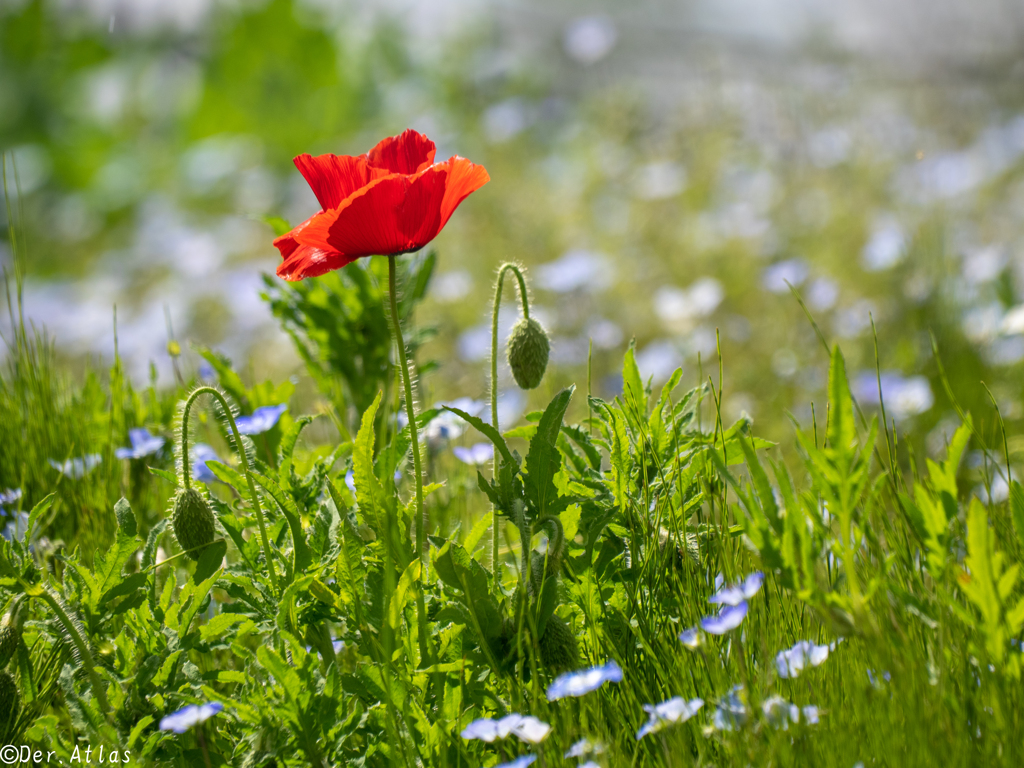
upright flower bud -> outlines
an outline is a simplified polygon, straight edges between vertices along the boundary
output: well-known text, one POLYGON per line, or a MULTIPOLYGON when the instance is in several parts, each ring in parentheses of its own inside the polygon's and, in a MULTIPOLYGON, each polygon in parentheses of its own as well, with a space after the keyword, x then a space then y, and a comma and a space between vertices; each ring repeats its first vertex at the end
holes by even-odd
POLYGON ((513 327, 507 341, 507 352, 508 362, 517 384, 523 389, 533 389, 539 385, 545 372, 550 352, 550 343, 547 333, 536 319, 523 317, 513 327))
POLYGON ((208 503, 202 494, 193 488, 180 490, 174 502, 172 522, 176 538, 188 557, 197 562, 204 551, 212 542, 215 534, 215 519, 208 503))

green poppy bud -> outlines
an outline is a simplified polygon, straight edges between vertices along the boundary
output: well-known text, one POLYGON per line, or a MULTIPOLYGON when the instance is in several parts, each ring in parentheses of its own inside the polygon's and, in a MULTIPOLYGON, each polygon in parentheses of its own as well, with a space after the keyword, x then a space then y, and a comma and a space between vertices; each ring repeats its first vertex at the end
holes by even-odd
POLYGON ((204 550, 212 543, 215 533, 215 519, 208 503, 202 494, 193 488, 180 490, 173 506, 172 523, 175 535, 181 547, 192 560, 198 561, 204 550))
POLYGON ((6 666, 14 656, 21 638, 21 633, 14 620, 11 614, 6 614, 0 622, 0 669, 6 666))
POLYGON ((122 497, 115 505, 114 510, 119 528, 127 537, 135 537, 137 533, 137 520, 128 500, 122 497))
POLYGON ((517 384, 523 389, 533 389, 539 385, 545 372, 549 356, 550 344, 547 333, 538 321, 533 318, 524 318, 519 319, 512 329, 507 341, 507 355, 509 364, 517 384))
POLYGON ((550 671, 556 674, 573 670, 578 666, 578 654, 576 640, 569 626, 560 618, 556 615, 552 615, 548 620, 539 644, 541 662, 550 671))
POLYGON ((8 671, 1 671, 0 676, 0 728, 5 729, 16 721, 20 707, 20 696, 13 676, 8 671))

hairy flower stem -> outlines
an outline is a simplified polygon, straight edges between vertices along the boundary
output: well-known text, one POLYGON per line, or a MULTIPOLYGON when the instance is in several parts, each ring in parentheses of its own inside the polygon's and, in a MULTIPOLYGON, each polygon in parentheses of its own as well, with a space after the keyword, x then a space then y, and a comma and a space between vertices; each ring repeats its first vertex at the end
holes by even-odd
MULTIPOLYGON (((520 299, 525 319, 529 319, 529 305, 525 279, 519 266, 512 263, 505 263, 499 269, 495 290, 492 317, 491 380, 490 392, 492 425, 500 434, 497 405, 498 386, 497 379, 498 353, 498 329, 499 311, 505 274, 509 271, 513 271, 518 281, 520 299)), ((493 509, 492 534, 492 572, 498 574, 500 511, 496 505, 493 509)), ((497 473, 497 463, 500 459, 495 455, 495 476, 497 473)))
MULTIPOLYGON (((415 517, 416 542, 422 562, 421 582, 427 582, 429 573, 428 546, 426 535, 426 515, 423 499, 423 488, 421 458, 419 446, 418 425, 416 419, 411 378, 404 339, 402 334, 397 299, 397 256, 389 254, 389 291, 392 333, 394 337, 404 389, 406 410, 409 426, 415 478, 416 518, 415 517)), ((425 604, 422 590, 417 590, 416 604, 419 640, 421 656, 432 662, 428 641, 425 604)), ((390 548, 390 540, 385 544, 390 548)))
POLYGON ((46 588, 37 586, 29 591, 29 595, 40 598, 55 614, 69 636, 81 656, 92 687, 93 693, 99 703, 104 715, 109 719, 111 715, 111 709, 103 683, 96 671, 94 660, 87 641, 81 634, 59 600, 46 588))
POLYGON ((413 456, 415 479, 416 509, 416 542, 423 562, 424 574, 427 574, 427 542, 425 533, 426 521, 423 498, 422 470, 419 446, 418 426, 416 420, 412 384, 406 349, 401 329, 397 301, 396 270, 397 272, 396 255, 389 255, 389 289, 392 330, 403 381, 406 411, 410 429, 410 439, 413 456))
POLYGON ((246 478, 251 502, 255 512, 261 539, 261 543, 274 592, 278 592, 278 582, 263 513, 242 440, 230 408, 222 393, 213 387, 204 386, 192 391, 183 408, 181 438, 183 484, 186 490, 191 488, 190 465, 188 457, 188 421, 192 404, 201 394, 210 394, 219 402, 229 423, 239 455, 243 472, 246 478))

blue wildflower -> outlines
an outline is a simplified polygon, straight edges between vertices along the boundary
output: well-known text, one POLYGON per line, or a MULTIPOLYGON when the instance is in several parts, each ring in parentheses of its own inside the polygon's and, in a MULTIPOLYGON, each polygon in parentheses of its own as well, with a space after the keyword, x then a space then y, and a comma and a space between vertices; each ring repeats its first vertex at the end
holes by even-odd
POLYGON ((564 756, 565 759, 585 757, 601 754, 606 750, 605 744, 601 742, 593 742, 584 737, 573 744, 564 756))
POLYGON ((731 731, 745 724, 749 714, 746 704, 741 696, 744 686, 738 685, 732 688, 727 695, 719 701, 712 719, 712 725, 714 729, 722 731, 731 731))
POLYGON ((288 404, 280 404, 275 406, 263 406, 255 409, 250 416, 241 416, 235 419, 239 434, 250 435, 261 434, 270 430, 276 425, 281 416, 288 408, 288 404))
POLYGON ((14 489, 10 489, 0 492, 0 507, 9 506, 14 505, 22 496, 22 489, 18 488, 14 489))
POLYGON ((720 604, 730 606, 737 606, 741 603, 755 596, 762 586, 764 579, 764 574, 759 571, 747 576, 740 584, 727 586, 719 591, 707 601, 712 604, 720 604))
POLYGON ((162 719, 159 726, 160 730, 169 730, 181 735, 193 726, 203 722, 223 710, 223 705, 219 702, 212 702, 200 706, 196 705, 190 705, 162 719))
POLYGON ((710 634, 717 635, 722 635, 739 627, 748 612, 748 605, 745 601, 735 606, 725 606, 717 616, 704 617, 701 621, 701 627, 710 634))
POLYGON ((548 688, 546 693, 549 701, 554 701, 568 696, 579 697, 598 689, 606 682, 621 682, 623 675, 622 670, 614 660, 610 660, 605 665, 563 674, 556 678, 548 688))
POLYGON ((102 457, 98 454, 88 454, 82 457, 76 457, 62 462, 58 462, 52 459, 48 459, 49 465, 62 474, 70 477, 74 479, 79 479, 92 470, 101 463, 102 457))
POLYGON ((778 673, 781 678, 796 678, 805 668, 819 666, 827 659, 830 651, 834 646, 824 645, 817 645, 807 640, 797 642, 792 648, 778 652, 775 661, 778 673))
POLYGON ((796 723, 799 722, 799 708, 778 695, 773 695, 764 701, 762 707, 766 720, 774 727, 787 730, 790 722, 796 723))
POLYGON ((462 738, 469 740, 478 739, 489 743, 499 739, 503 739, 512 734, 516 735, 522 741, 535 744, 541 742, 547 736, 551 729, 549 725, 532 716, 528 716, 512 713, 498 720, 487 718, 479 719, 469 724, 461 733, 462 738))
POLYGON ((193 448, 193 455, 192 474, 194 479, 200 482, 207 483, 214 482, 217 478, 209 467, 207 462, 212 461, 216 461, 220 462, 221 460, 212 447, 203 443, 197 443, 193 448))
POLYGON ((526 755, 516 758, 515 760, 498 765, 496 768, 525 768, 535 762, 537 759, 537 755, 526 755))
POLYGON ((679 640, 686 646, 692 649, 696 649, 700 644, 700 636, 697 627, 692 627, 680 633, 679 640))
POLYGON ((802 716, 805 723, 809 725, 815 725, 819 723, 820 717, 820 709, 812 704, 801 708, 777 695, 773 695, 764 701, 762 707, 766 720, 774 727, 787 730, 790 723, 796 724, 800 722, 802 716))
POLYGON ((487 463, 493 459, 493 444, 486 442, 481 442, 475 444, 470 447, 457 446, 452 449, 455 456, 464 463, 474 466, 482 465, 487 463))
POLYGON ((152 435, 146 428, 135 428, 129 430, 130 447, 119 448, 115 450, 116 457, 120 459, 137 459, 154 454, 162 448, 166 441, 163 437, 152 435))
POLYGON ((680 697, 674 697, 656 705, 643 705, 644 710, 649 714, 649 721, 643 725, 636 735, 636 739, 639 740, 648 734, 656 732, 672 724, 685 722, 700 710, 704 703, 703 699, 695 698, 688 701, 680 697))

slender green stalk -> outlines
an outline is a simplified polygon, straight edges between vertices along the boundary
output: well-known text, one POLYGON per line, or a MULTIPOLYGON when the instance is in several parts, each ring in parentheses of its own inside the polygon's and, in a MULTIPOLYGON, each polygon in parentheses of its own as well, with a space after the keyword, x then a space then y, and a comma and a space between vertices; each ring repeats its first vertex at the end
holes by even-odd
MULTIPOLYGON (((405 345, 401 329, 397 300, 396 255, 389 255, 389 289, 392 331, 396 346, 403 383, 415 474, 416 510, 416 542, 422 562, 421 582, 428 582, 429 576, 428 542, 426 536, 426 515, 423 499, 423 484, 421 458, 419 446, 418 427, 415 411, 411 378, 405 345)), ((418 589, 416 596, 418 635, 421 657, 428 663, 433 663, 432 653, 428 641, 425 602, 422 589, 418 589)), ((390 547, 390 532, 386 546, 390 547)))
POLYGON ((95 664, 89 645, 78 630, 59 600, 44 587, 36 587, 30 594, 44 601, 50 608, 64 627, 81 656, 94 693, 104 714, 110 719, 111 709, 103 683, 96 671, 95 664))
POLYGON ((428 567, 427 556, 426 522, 423 498, 423 488, 421 458, 419 447, 418 429, 413 398, 412 384, 405 345, 400 325, 397 300, 396 255, 389 255, 389 288, 392 331, 394 337, 404 389, 406 411, 410 428, 410 438, 413 456, 415 479, 416 509, 416 541, 423 564, 425 575, 428 567))
POLYGON ((181 441, 182 451, 182 471, 183 483, 186 490, 191 489, 190 464, 188 458, 188 421, 191 408, 195 400, 202 394, 210 394, 221 404, 231 429, 239 455, 242 469, 247 481, 250 497, 256 516, 261 539, 261 543, 274 591, 278 592, 278 582, 263 513, 242 440, 230 408, 222 393, 214 387, 204 386, 198 388, 191 393, 183 408, 181 441))
MULTIPOLYGON (((525 279, 519 266, 512 263, 505 263, 499 269, 494 296, 492 316, 492 336, 490 392, 492 425, 496 431, 500 431, 498 419, 497 400, 498 389, 497 378, 498 352, 498 329, 499 311, 505 274, 509 271, 513 271, 518 281, 520 299, 525 319, 529 319, 529 305, 525 279)), ((499 555, 499 542, 500 510, 494 506, 492 526, 492 570, 497 576, 497 570, 499 555)), ((495 456, 495 474, 497 474, 497 456, 495 456)))

